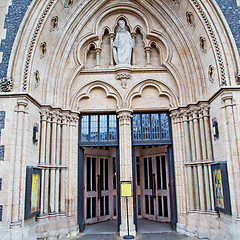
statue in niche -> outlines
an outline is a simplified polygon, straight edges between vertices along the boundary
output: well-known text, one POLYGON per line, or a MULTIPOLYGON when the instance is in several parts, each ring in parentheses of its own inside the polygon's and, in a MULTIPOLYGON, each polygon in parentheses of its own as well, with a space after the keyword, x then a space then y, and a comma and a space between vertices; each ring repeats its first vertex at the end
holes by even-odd
POLYGON ((132 48, 134 47, 134 41, 131 36, 129 32, 125 30, 125 21, 123 20, 119 20, 118 22, 120 29, 116 34, 116 37, 113 43, 113 53, 114 61, 115 61, 117 65, 130 65, 131 63, 132 48))

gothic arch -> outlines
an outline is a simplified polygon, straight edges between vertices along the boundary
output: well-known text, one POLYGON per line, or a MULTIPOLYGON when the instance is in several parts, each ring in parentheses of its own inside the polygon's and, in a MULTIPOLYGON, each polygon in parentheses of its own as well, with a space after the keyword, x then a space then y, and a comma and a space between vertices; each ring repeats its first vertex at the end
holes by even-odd
MULTIPOLYGON (((79 111, 84 111, 79 106, 80 101, 85 98, 85 99, 88 98, 89 99, 92 91, 97 89, 101 89, 105 92, 106 98, 105 100, 107 101, 107 98, 112 98, 116 101, 116 105, 115 109, 111 109, 110 111, 116 110, 121 107, 120 106, 122 102, 121 96, 120 95, 116 89, 112 86, 104 82, 98 81, 94 81, 96 82, 91 82, 91 83, 84 86, 76 91, 76 92, 71 100, 71 106, 73 109, 77 109, 79 111)), ((102 108, 101 111, 107 111, 107 109, 102 108)), ((102 105, 101 100, 103 100, 104 99, 99 99, 99 101, 102 105)), ((93 108, 94 110, 94 105, 93 108)))
MULTIPOLYGON (((158 90, 158 96, 164 96, 168 98, 169 100, 169 107, 172 108, 178 106, 178 98, 174 92, 169 87, 162 83, 158 81, 150 79, 147 80, 143 81, 138 84, 131 89, 128 93, 127 98, 126 96, 126 101, 129 105, 130 110, 133 106, 132 105, 134 98, 138 97, 142 97, 143 92, 145 88, 151 87, 158 90)), ((160 104, 159 108, 160 110, 162 106, 160 104)))
POLYGON ((78 57, 72 50, 78 48, 78 44, 83 38, 93 36, 92 34, 97 32, 98 27, 101 20, 112 14, 124 12, 139 16, 146 23, 146 33, 151 34, 157 31, 152 29, 151 21, 153 20, 159 25, 160 33, 166 35, 166 42, 172 43, 173 52, 169 54, 165 61, 163 61, 163 65, 179 73, 175 76, 177 83, 181 86, 180 93, 181 98, 180 101, 183 105, 188 101, 195 101, 199 98, 204 99, 208 98, 212 93, 215 88, 222 84, 236 84, 231 82, 230 79, 235 79, 236 73, 238 69, 238 62, 234 61, 236 54, 236 47, 226 23, 214 1, 205 4, 204 9, 201 1, 191 1, 184 3, 188 5, 188 9, 196 11, 195 19, 202 28, 209 42, 209 54, 212 55, 211 61, 206 67, 204 61, 206 57, 200 53, 193 37, 197 34, 185 23, 186 19, 180 19, 177 10, 183 10, 181 2, 176 4, 162 1, 154 1, 153 6, 146 2, 141 2, 141 6, 138 2, 120 3, 116 3, 113 1, 93 1, 84 3, 80 2, 74 2, 72 6, 66 10, 64 18, 59 17, 59 22, 60 26, 58 31, 53 31, 53 37, 47 36, 54 39, 51 44, 46 43, 48 47, 47 51, 48 53, 43 62, 38 59, 38 44, 49 34, 47 30, 52 15, 55 14, 55 7, 59 4, 63 4, 59 1, 51 0, 42 5, 34 1, 28 13, 29 17, 32 12, 38 13, 39 18, 36 22, 26 16, 22 24, 22 31, 18 32, 22 37, 21 41, 18 36, 15 41, 15 46, 18 50, 12 52, 12 64, 9 65, 9 74, 14 78, 14 88, 25 92, 29 91, 41 101, 55 105, 64 105, 66 108, 69 104, 69 97, 58 97, 66 94, 66 88, 80 72, 82 67, 78 57), (209 65, 215 65, 216 73, 216 79, 212 85, 208 82, 207 71, 209 65), (39 70, 41 80, 38 89, 33 89, 33 73, 37 70, 39 70), (82 33, 83 29, 87 27, 91 20, 96 15, 95 22, 88 32, 82 33), (25 53, 25 64, 23 64, 18 55, 25 53), (231 36, 225 41, 219 40, 224 36, 231 36), (45 87, 53 93, 46 95, 45 87), (233 66, 227 66, 226 62, 233 62, 233 66), (68 65, 72 55, 74 60, 68 65), (215 34, 217 26, 219 33, 215 34), (64 98, 64 103, 58 100, 64 98), (178 59, 178 63, 174 62, 174 59, 178 59), (17 76, 20 71, 22 77, 17 76), (31 41, 24 41, 29 38, 31 41), (188 97, 184 94, 188 92, 188 97), (225 54, 228 51, 230 55, 225 54), (65 16, 66 22, 63 21, 65 16))

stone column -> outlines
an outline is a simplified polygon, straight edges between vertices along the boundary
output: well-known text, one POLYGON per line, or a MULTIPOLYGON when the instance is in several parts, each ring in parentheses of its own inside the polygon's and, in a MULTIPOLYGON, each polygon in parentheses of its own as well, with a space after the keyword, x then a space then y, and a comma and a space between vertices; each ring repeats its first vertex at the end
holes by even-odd
MULTIPOLYGON (((47 122, 47 118, 48 110, 44 109, 40 111, 41 117, 41 122, 40 139, 41 139, 40 144, 40 156, 39 165, 42 166, 45 164, 46 156, 46 146, 47 122)), ((44 195, 45 177, 45 169, 43 169, 42 172, 42 177, 41 194, 41 205, 40 214, 43 215, 44 211, 44 195)))
POLYGON ((108 38, 109 36, 110 42, 110 67, 113 67, 114 66, 113 55, 113 42, 115 35, 114 33, 109 33, 108 38))
MULTIPOLYGON (((206 142, 206 150, 207 152, 206 157, 207 155, 207 160, 211 162, 213 161, 213 157, 212 146, 211 135, 209 121, 209 106, 207 105, 202 105, 203 115, 203 119, 205 132, 206 142)), ((208 176, 207 174, 209 181, 210 197, 211 203, 211 208, 213 211, 214 207, 214 198, 213 193, 211 169, 210 165, 207 165, 207 170, 204 171, 207 171, 208 169, 208 176)))
POLYGON ((231 197, 231 201, 232 211, 233 215, 239 217, 240 211, 240 190, 238 184, 239 186, 240 179, 239 175, 240 167, 239 151, 237 141, 238 140, 237 135, 237 131, 239 131, 239 129, 237 130, 236 122, 235 121, 236 117, 234 113, 234 106, 232 92, 224 92, 221 96, 222 98, 223 106, 225 113, 225 124, 226 140, 225 138, 226 144, 226 156, 228 167, 228 172, 231 197))
MULTIPOLYGON (((131 181, 132 183, 132 149, 131 128, 131 124, 132 110, 128 109, 122 109, 117 111, 119 120, 119 142, 120 164, 120 181, 131 181)), ((120 236, 128 235, 127 234, 127 216, 126 201, 125 197, 121 197, 121 215, 120 236)), ((133 198, 134 197, 129 197, 128 200, 129 225, 130 235, 136 236, 136 231, 134 223, 133 198)))
MULTIPOLYGON (((132 49, 132 65, 136 65, 136 53, 135 50, 136 52, 135 47, 132 49)), ((135 42, 137 35, 134 31, 132 34, 131 32, 132 39, 133 37, 134 45, 135 46, 135 42)))
POLYGON ((208 106, 204 106, 203 109, 203 116, 205 132, 206 141, 207 153, 207 157, 208 161, 212 161, 213 159, 212 147, 211 136, 209 121, 209 108, 208 106))
MULTIPOLYGON (((209 178, 208 165, 206 164, 203 165, 204 181, 204 185, 206 200, 206 210, 209 211, 211 210, 211 206, 210 191, 210 185, 211 183, 209 178)), ((207 149, 205 139, 206 139, 205 134, 206 136, 205 132, 203 116, 203 113, 202 108, 201 111, 199 113, 199 118, 200 130, 201 140, 202 152, 202 156, 204 163, 207 159, 207 149)))
POLYGON ((100 66, 100 54, 102 50, 99 48, 95 48, 96 58, 96 68, 99 68, 100 66))
POLYGON ((56 165, 55 167, 56 161, 56 156, 57 132, 57 120, 58 116, 57 112, 53 112, 52 119, 52 129, 51 148, 51 162, 50 181, 50 213, 55 213, 55 205, 56 197, 55 199, 56 189, 56 165))
POLYGON ((67 187, 66 180, 66 174, 67 156, 68 158, 67 149, 68 142, 67 119, 67 114, 63 114, 62 119, 62 132, 61 151, 61 155, 62 153, 61 162, 61 174, 60 172, 61 180, 61 187, 60 206, 60 211, 61 213, 65 213, 66 211, 66 202, 65 204, 66 198, 66 185, 67 187))
MULTIPOLYGON (((185 111, 183 114, 184 135, 185 144, 185 148, 186 158, 187 163, 190 163, 191 161, 191 156, 190 139, 189 128, 188 117, 188 113, 185 111)), ((191 165, 189 166, 187 166, 188 184, 189 204, 189 210, 193 210, 194 209, 194 205, 193 188, 192 180, 193 178, 192 169, 191 165)))
POLYGON ((56 177, 55 194, 55 212, 58 213, 59 213, 60 209, 59 206, 60 206, 59 202, 60 186, 60 166, 61 148, 61 117, 59 114, 57 121, 57 130, 56 153, 56 177))
POLYGON ((11 228, 19 226, 24 219, 20 219, 20 212, 22 212, 20 208, 23 200, 25 199, 21 199, 20 194, 23 189, 26 186, 22 186, 21 178, 22 170, 25 166, 25 161, 23 158, 23 145, 22 145, 25 140, 24 137, 25 136, 24 131, 25 133, 26 117, 27 112, 28 100, 25 98, 21 98, 17 99, 17 104, 15 112, 17 113, 16 134, 15 155, 14 160, 13 158, 14 164, 13 171, 12 196, 12 209, 11 224, 11 228))
POLYGON ((69 208, 68 212, 69 216, 76 216, 78 211, 74 211, 77 209, 77 197, 78 191, 77 187, 78 181, 78 133, 78 122, 79 116, 78 118, 79 113, 75 113, 73 111, 70 115, 69 122, 69 135, 70 139, 69 144, 69 152, 68 173, 68 186, 69 190, 68 192, 69 208))
POLYGON ((146 53, 147 62, 147 66, 151 66, 151 61, 150 57, 151 47, 148 46, 144 48, 146 53))
POLYGON ((197 179, 199 188, 199 200, 200 206, 199 204, 200 210, 204 210, 205 208, 204 197, 203 178, 203 173, 202 164, 199 162, 202 162, 201 149, 201 145, 199 127, 198 114, 199 108, 194 108, 193 111, 193 115, 194 131, 194 135, 196 147, 196 153, 198 165, 197 167, 198 177, 197 179))
POLYGON ((44 207, 44 214, 48 214, 49 212, 49 204, 48 206, 49 198, 49 176, 50 172, 49 168, 50 160, 50 153, 51 135, 51 116, 49 112, 48 111, 47 118, 46 135, 46 153, 45 158, 46 156, 45 163, 45 167, 46 165, 45 171, 44 190, 45 188, 44 195, 44 203, 43 201, 44 207))
MULTIPOLYGON (((193 116, 191 111, 189 114, 189 121, 190 135, 191 149, 191 153, 192 161, 195 162, 196 162, 197 158, 196 151, 195 138, 195 134, 193 120, 193 116)), ((194 187, 195 199, 194 197, 195 203, 195 209, 199 209, 199 192, 198 183, 197 170, 197 166, 194 166, 193 164, 193 175, 194 187)))

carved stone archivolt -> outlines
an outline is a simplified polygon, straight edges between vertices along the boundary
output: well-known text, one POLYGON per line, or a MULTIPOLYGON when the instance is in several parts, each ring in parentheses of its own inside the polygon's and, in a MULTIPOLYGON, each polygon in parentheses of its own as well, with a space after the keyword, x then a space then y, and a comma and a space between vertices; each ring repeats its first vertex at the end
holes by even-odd
POLYGON ((13 89, 13 82, 11 78, 9 78, 5 77, 5 78, 0 79, 0 92, 11 92, 13 89))

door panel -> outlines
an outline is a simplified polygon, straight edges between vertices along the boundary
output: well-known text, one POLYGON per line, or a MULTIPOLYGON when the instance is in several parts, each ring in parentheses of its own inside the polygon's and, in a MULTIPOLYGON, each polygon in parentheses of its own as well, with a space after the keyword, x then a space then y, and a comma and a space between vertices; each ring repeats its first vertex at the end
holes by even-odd
POLYGON ((86 148, 85 151, 85 209, 85 220, 86 224, 89 224, 109 220, 117 217, 117 208, 116 201, 117 197, 116 180, 116 151, 111 151, 102 149, 98 149, 86 148))
POLYGON ((166 147, 159 146, 157 147, 143 149, 142 150, 140 146, 135 148, 136 162, 136 189, 138 209, 138 218, 145 218, 151 220, 165 222, 170 222, 170 209, 168 175, 167 155, 167 151, 166 147))

